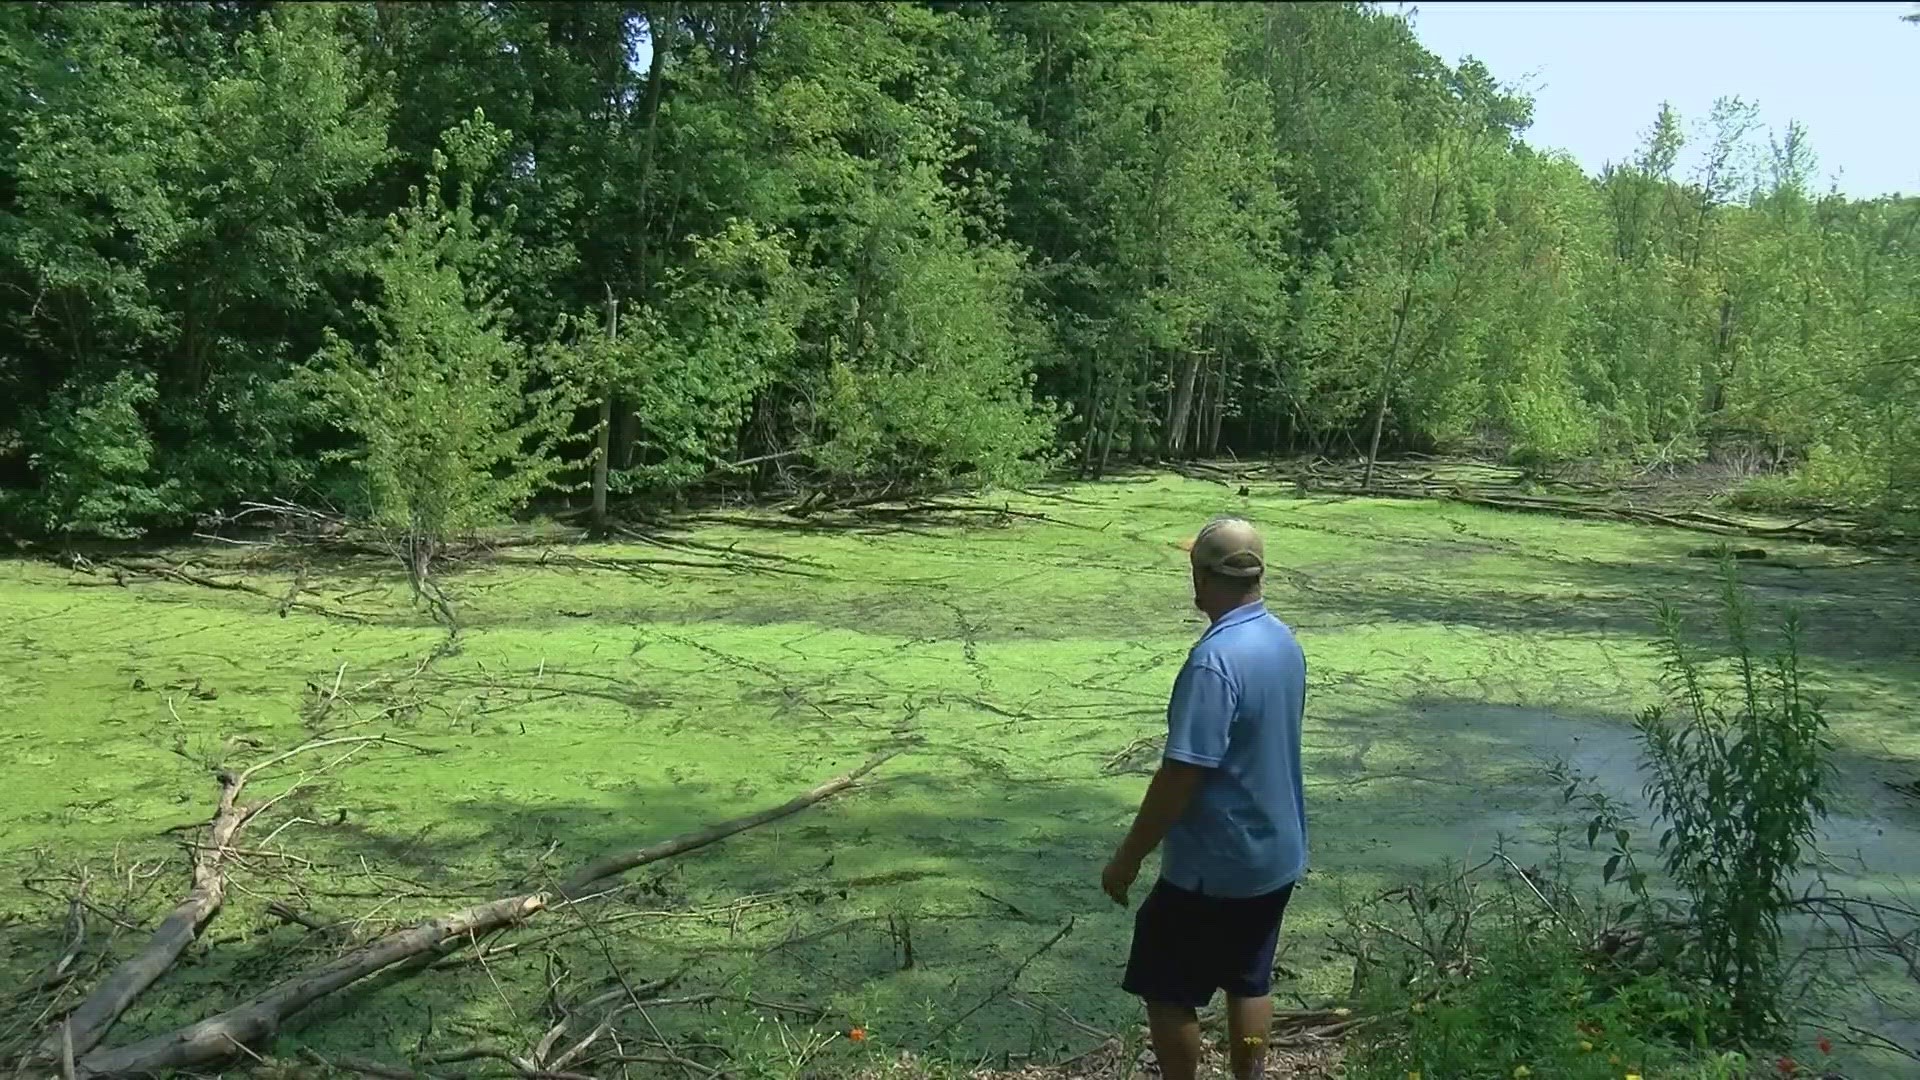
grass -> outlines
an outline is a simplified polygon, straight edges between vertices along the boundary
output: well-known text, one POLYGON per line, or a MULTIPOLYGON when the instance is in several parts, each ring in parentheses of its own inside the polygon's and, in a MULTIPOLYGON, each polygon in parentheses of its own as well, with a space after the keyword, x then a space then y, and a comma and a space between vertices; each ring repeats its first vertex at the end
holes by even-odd
MULTIPOLYGON (((265 914, 272 899, 371 931, 563 875, 600 852, 665 837, 785 798, 906 737, 918 742, 858 793, 647 872, 590 930, 556 917, 548 945, 364 989, 305 1015, 282 1043, 392 1059, 477 1040, 522 1050, 547 1028, 547 984, 564 1000, 618 984, 680 976, 673 991, 808 1002, 831 1011, 821 1023, 736 1003, 652 1009, 651 1020, 676 1041, 718 1042, 768 1076, 913 1050, 955 1062, 1072 1056, 1138 1016, 1116 986, 1130 919, 1099 896, 1098 870, 1139 799, 1171 677, 1198 631, 1176 542, 1213 513, 1242 512, 1264 527, 1273 566, 1268 599, 1308 649, 1311 685, 1305 749, 1314 872, 1292 907, 1282 956, 1287 990, 1314 1004, 1344 995, 1351 973, 1325 948, 1341 894, 1379 887, 1554 819, 1556 803, 1541 762, 1561 756, 1619 789, 1637 790, 1627 718, 1654 695, 1651 600, 1665 594, 1707 611, 1715 572, 1697 534, 1399 501, 1305 499, 1172 478, 1140 477, 1012 496, 1010 509, 1048 516, 816 529, 746 513, 689 520, 674 535, 702 546, 517 547, 446 577, 464 626, 455 651, 358 706, 394 710, 372 726, 439 752, 371 747, 275 807, 276 847, 314 864, 252 858, 204 945, 123 1020, 115 1039, 163 1030, 339 946, 265 914), (996 992, 1018 963, 1071 917, 1074 931, 1020 975, 1024 1006, 996 992), (928 1046, 952 1017, 988 996, 995 1000, 928 1046), (870 1038, 809 1046, 856 1025, 870 1038)), ((367 617, 331 618, 253 594, 0 562, 0 695, 10 715, 0 733, 0 882, 87 874, 103 904, 154 873, 142 917, 182 889, 184 858, 165 829, 205 819, 212 803, 211 761, 252 761, 304 738, 303 715, 331 688, 409 672, 444 639, 392 571, 354 564, 309 568, 310 600, 367 617)), ((1920 863, 1914 812, 1883 780, 1910 780, 1920 741, 1908 704, 1920 675, 1915 567, 1812 546, 1782 544, 1744 574, 1763 602, 1796 601, 1809 612, 1811 663, 1828 677, 1846 787, 1828 849, 1862 861, 1854 876, 1883 886, 1920 863)), ((62 951, 65 884, 0 889, 0 967, 16 985, 62 951)), ((277 595, 298 571, 234 552, 193 552, 245 567, 246 580, 277 595)))

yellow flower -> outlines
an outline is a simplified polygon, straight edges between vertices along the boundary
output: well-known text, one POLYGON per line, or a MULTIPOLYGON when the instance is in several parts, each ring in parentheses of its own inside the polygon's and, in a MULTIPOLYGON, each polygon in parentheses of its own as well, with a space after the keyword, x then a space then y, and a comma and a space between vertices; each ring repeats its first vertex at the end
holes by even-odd
POLYGON ((1424 1013, 1425 1006, 1423 1002, 1415 1001, 1411 1006, 1411 1011, 1416 1014, 1424 1013))
POLYGON ((1640 1074, 1636 1073, 1628 1073, 1623 1080, 1641 1080, 1640 1074))
POLYGON ((1418 1071, 1409 1070, 1406 1075, 1406 1080, 1422 1080, 1422 1074, 1418 1071))
POLYGON ((1526 1065, 1522 1064, 1515 1067, 1512 1075, 1518 1080, 1527 1077, 1531 1074, 1531 1070, 1526 1065))
POLYGON ((1583 1039, 1580 1044, 1580 1047, 1583 1053, 1591 1052, 1593 1048, 1593 1044, 1589 1041, 1583 1039))

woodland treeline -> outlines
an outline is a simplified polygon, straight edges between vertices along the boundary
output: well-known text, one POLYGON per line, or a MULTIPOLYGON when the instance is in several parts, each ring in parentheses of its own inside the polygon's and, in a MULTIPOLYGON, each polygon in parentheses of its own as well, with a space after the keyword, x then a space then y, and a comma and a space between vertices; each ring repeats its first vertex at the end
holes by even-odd
POLYGON ((1531 103, 1479 63, 1445 64, 1394 14, 1355 4, 236 3, 0 4, 0 515, 14 533, 133 535, 274 497, 430 531, 480 525, 542 496, 662 502, 720 482, 852 499, 1184 456, 1465 449, 1541 468, 1592 457, 1688 462, 1716 452, 1765 463, 1772 497, 1899 514, 1920 496, 1920 198, 1851 199, 1826 190, 1809 132, 1760 130, 1752 105, 1726 99, 1708 116, 1649 116, 1644 146, 1597 177, 1524 144, 1531 103))

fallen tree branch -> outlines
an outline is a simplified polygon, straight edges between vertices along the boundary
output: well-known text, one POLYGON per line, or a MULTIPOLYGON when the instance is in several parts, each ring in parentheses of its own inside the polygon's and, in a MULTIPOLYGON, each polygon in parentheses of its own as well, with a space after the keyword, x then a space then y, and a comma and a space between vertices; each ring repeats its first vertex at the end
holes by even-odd
POLYGON ((331 962, 289 979, 229 1010, 186 1027, 122 1047, 91 1052, 76 1062, 77 1077, 137 1076, 200 1066, 232 1057, 236 1047, 261 1041, 275 1033, 285 1018, 326 995, 410 957, 419 955, 448 940, 475 936, 517 924, 547 907, 546 897, 533 894, 495 900, 382 937, 331 962))
POLYGON ((775 807, 721 823, 661 843, 608 856, 589 864, 560 887, 561 896, 572 903, 584 899, 595 884, 647 864, 676 856, 750 829, 787 817, 843 791, 905 749, 896 748, 878 754, 859 767, 775 807))
POLYGON ((971 1007, 952 1019, 926 1041, 929 1047, 937 1044, 940 1039, 973 1015, 1012 989, 1028 966, 1066 937, 1074 927, 1075 921, 1071 916, 1057 932, 1020 962, 1001 984, 971 1007))
POLYGON ((211 821, 210 844, 197 849, 193 858, 191 891, 169 913, 139 952, 121 964, 42 1041, 37 1056, 51 1061, 63 1054, 84 1055, 101 1041, 119 1017, 152 983, 167 971, 223 905, 225 894, 224 862, 233 839, 247 815, 236 800, 247 776, 223 770, 219 775, 220 791, 216 811, 211 821))
POLYGON ((120 964, 55 1028, 44 1037, 30 1060, 52 1061, 70 1046, 73 1054, 83 1056, 99 1044, 125 1010, 178 960, 181 954, 220 910, 226 896, 226 864, 241 829, 280 797, 254 807, 244 806, 237 800, 249 781, 263 770, 312 750, 343 744, 388 743, 427 753, 426 749, 380 735, 313 739, 236 772, 223 769, 218 772, 219 794, 207 843, 189 845, 192 855, 191 890, 163 920, 136 954, 120 964))
MULTIPOLYGON (((906 748, 896 748, 874 756, 861 766, 776 807, 709 826, 661 843, 610 856, 590 864, 562 887, 562 899, 555 905, 542 892, 513 896, 472 907, 382 937, 329 962, 288 979, 225 1012, 191 1025, 119 1048, 91 1050, 76 1061, 76 1078, 144 1076, 169 1070, 201 1067, 231 1058, 251 1044, 273 1035, 287 1018, 318 999, 404 961, 521 924, 550 907, 584 903, 593 886, 638 867, 695 850, 744 831, 791 815, 843 791, 906 748)), ((230 808, 236 830, 245 817, 233 800, 245 775, 287 759, 289 752, 263 762, 233 778, 232 791, 223 791, 223 808, 230 808)), ((161 964, 138 988, 143 989, 167 967, 161 964)), ((305 748, 334 743, 339 740, 315 740, 305 748)), ((522 1075, 566 1075, 536 1071, 522 1075)), ((780 1007, 776 1003, 755 1001, 764 1007, 780 1007)))
POLYGON ((311 611, 324 617, 359 623, 371 621, 374 616, 296 599, 297 593, 277 593, 242 580, 223 581, 177 567, 114 561, 100 564, 124 574, 138 574, 214 590, 242 592, 271 601, 282 616, 290 609, 311 611))

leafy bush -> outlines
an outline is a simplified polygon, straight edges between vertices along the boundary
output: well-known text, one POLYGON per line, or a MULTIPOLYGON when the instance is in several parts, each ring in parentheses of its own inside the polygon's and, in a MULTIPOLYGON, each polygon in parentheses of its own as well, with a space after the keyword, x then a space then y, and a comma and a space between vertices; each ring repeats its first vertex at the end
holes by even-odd
POLYGON ((835 482, 877 481, 902 489, 936 489, 954 482, 994 484, 1026 480, 1045 468, 1056 422, 1052 411, 1034 401, 1027 357, 1037 330, 1018 296, 1018 258, 1007 250, 968 251, 951 222, 926 237, 903 238, 894 259, 892 290, 861 312, 848 337, 832 342, 829 367, 813 395, 814 461, 835 482))
POLYGON ((667 272, 660 297, 620 316, 618 337, 608 337, 591 318, 579 320, 583 333, 572 360, 589 385, 608 387, 637 422, 633 461, 616 464, 612 484, 619 490, 670 491, 690 486, 708 475, 737 440, 755 396, 782 374, 797 345, 795 328, 805 296, 800 278, 790 260, 791 237, 735 220, 714 236, 693 239, 691 262, 667 272))
POLYGON ((1605 905, 1581 905, 1557 869, 1518 871, 1504 864, 1493 883, 1482 883, 1477 872, 1431 875, 1347 915, 1356 936, 1346 946, 1358 959, 1358 1002, 1370 1020, 1350 1047, 1346 1065, 1353 1080, 1404 1080, 1411 1076, 1468 1080, 1534 1076, 1559 1080, 1615 1080, 1635 1074, 1651 1077, 1746 1075, 1714 1072, 1704 1033, 1718 1006, 1710 992, 1661 972, 1641 970, 1605 955, 1594 921, 1605 905))
POLYGON ((1589 793, 1589 844, 1605 833, 1613 842, 1603 876, 1623 881, 1635 897, 1626 914, 1639 914, 1654 933, 1685 935, 1674 950, 1684 975, 1727 991, 1727 1010, 1712 1033, 1719 1040, 1766 1045, 1779 1035, 1784 1019, 1780 921, 1794 899, 1788 886, 1809 861, 1832 776, 1827 722, 1800 663, 1801 626, 1797 613, 1786 614, 1776 649, 1765 655, 1755 637, 1752 608, 1742 593, 1730 559, 1723 559, 1720 623, 1728 656, 1717 666, 1691 643, 1678 610, 1664 603, 1659 610, 1660 644, 1675 710, 1661 704, 1647 708, 1636 723, 1648 779, 1645 793, 1663 830, 1657 844, 1660 864, 1683 895, 1678 901, 1655 895, 1636 860, 1629 814, 1604 797, 1589 793))
MULTIPOLYGON (((434 171, 412 205, 389 221, 389 239, 372 269, 380 287, 377 304, 360 306, 371 326, 372 348, 357 348, 334 334, 307 373, 316 392, 362 444, 352 457, 365 480, 365 515, 373 526, 403 549, 417 589, 423 583, 435 551, 454 534, 495 523, 535 495, 559 467, 553 448, 563 429, 565 402, 556 388, 536 388, 529 351, 506 334, 504 310, 487 294, 483 277, 491 232, 475 214, 465 185, 450 206, 441 200, 441 177, 448 161, 436 153, 434 171)), ((478 115, 447 136, 456 158, 497 154, 502 136, 478 115)))
POLYGON ((1587 808, 1586 845, 1607 843, 1602 883, 1621 882, 1631 896, 1616 910, 1599 897, 1579 902, 1559 852, 1546 871, 1510 869, 1491 890, 1477 887, 1471 874, 1456 874, 1387 894, 1406 905, 1373 905, 1348 913, 1361 1003, 1376 1020, 1358 1041, 1348 1064, 1354 1078, 1469 1077, 1745 1077, 1753 1074, 1741 1052, 1777 1048, 1783 1040, 1789 991, 1781 954, 1781 920, 1794 902, 1788 885, 1808 861, 1832 773, 1825 719, 1801 664, 1801 625, 1787 614, 1774 650, 1764 654, 1729 558, 1721 567, 1720 624, 1727 656, 1718 663, 1697 649, 1675 607, 1659 608, 1660 643, 1671 704, 1648 707, 1637 720, 1649 801, 1659 828, 1658 861, 1679 896, 1662 895, 1638 859, 1632 810, 1561 768, 1566 797, 1587 808))
POLYGON ((139 409, 154 402, 156 392, 152 375, 123 370, 107 380, 88 385, 84 377, 74 378, 53 395, 34 427, 33 451, 28 460, 40 483, 37 498, 29 500, 42 524, 50 532, 118 538, 137 537, 154 519, 179 512, 173 485, 153 479, 153 443, 139 409))

